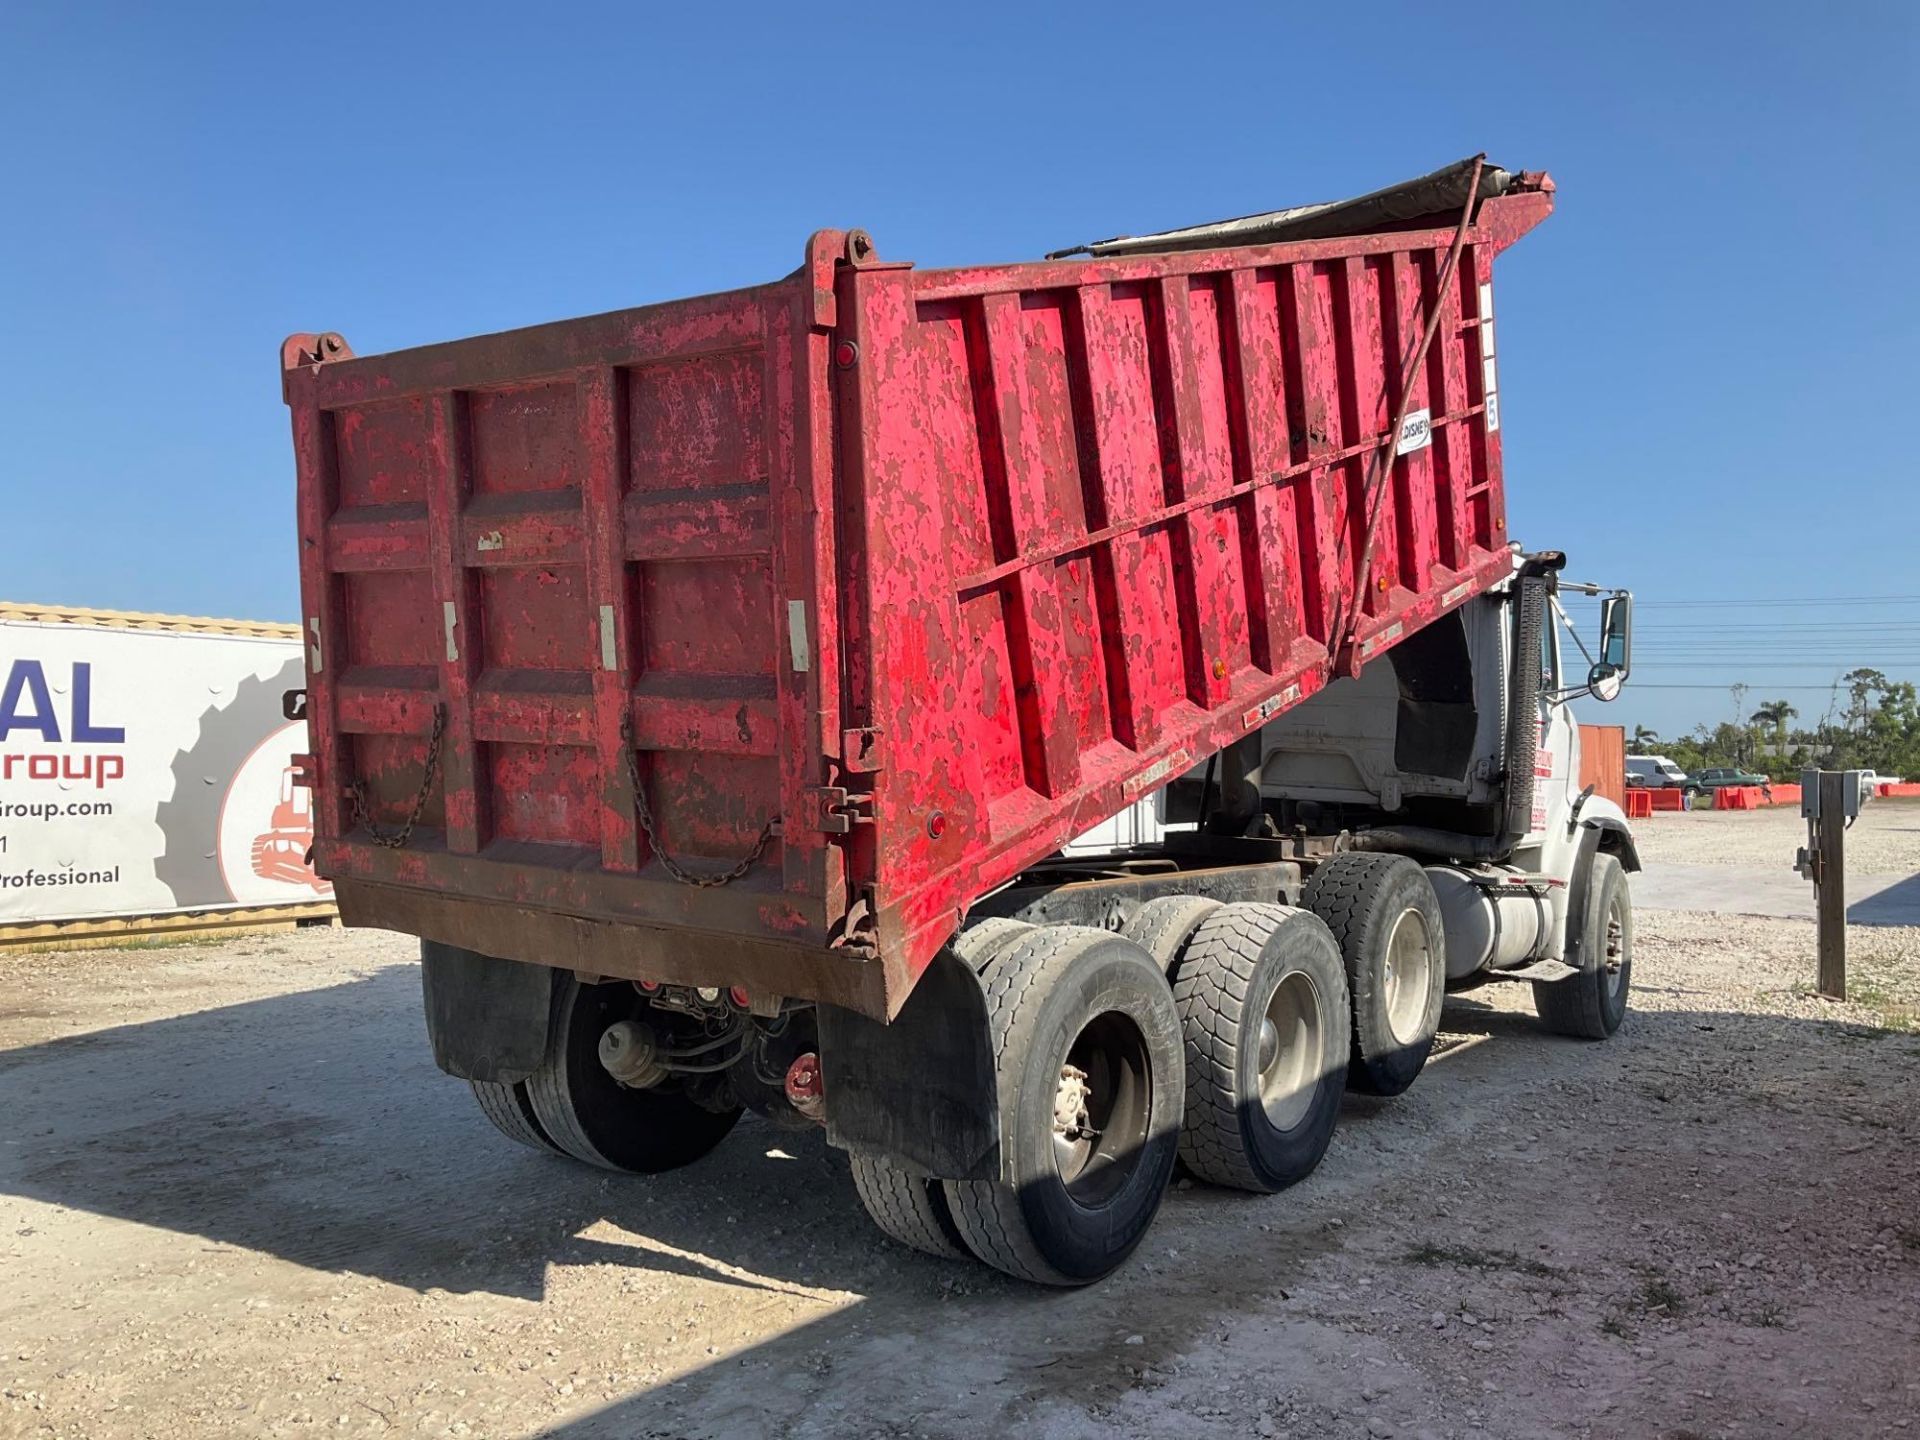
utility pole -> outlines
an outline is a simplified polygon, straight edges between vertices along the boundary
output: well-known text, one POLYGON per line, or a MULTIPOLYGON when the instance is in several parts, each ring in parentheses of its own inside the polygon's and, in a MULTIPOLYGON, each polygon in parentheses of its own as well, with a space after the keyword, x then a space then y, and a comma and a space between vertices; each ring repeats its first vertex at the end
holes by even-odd
POLYGON ((1808 846, 1800 850, 1795 866, 1816 884, 1818 975, 1817 990, 1823 997, 1846 999, 1846 920, 1844 839, 1848 823, 1858 812, 1861 774, 1857 771, 1807 771, 1802 774, 1802 812, 1808 823, 1808 846))

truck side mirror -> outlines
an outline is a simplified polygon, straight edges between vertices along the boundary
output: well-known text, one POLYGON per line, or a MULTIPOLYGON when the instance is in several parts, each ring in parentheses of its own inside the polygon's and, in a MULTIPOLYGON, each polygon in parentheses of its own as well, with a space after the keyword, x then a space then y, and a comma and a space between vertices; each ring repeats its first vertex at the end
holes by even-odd
POLYGON ((1623 592, 1606 597, 1602 602, 1599 656, 1589 671, 1588 689, 1593 698, 1605 702, 1617 698, 1630 672, 1632 596, 1623 592))

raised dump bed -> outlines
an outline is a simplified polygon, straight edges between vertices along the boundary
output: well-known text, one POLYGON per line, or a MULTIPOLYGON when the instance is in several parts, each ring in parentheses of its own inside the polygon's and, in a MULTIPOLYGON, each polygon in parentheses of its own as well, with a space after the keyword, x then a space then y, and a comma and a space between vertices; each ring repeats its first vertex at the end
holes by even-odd
POLYGON ((937 271, 881 258, 861 231, 815 233, 799 270, 768 285, 382 355, 355 357, 339 335, 294 335, 282 357, 295 438, 318 856, 347 920, 594 975, 745 988, 891 1016, 978 896, 1509 573, 1492 299, 1494 257, 1551 210, 1549 180, 1486 170, 1475 206, 1410 203, 1345 217, 1349 232, 1308 212, 1106 247, 1078 259, 937 271))

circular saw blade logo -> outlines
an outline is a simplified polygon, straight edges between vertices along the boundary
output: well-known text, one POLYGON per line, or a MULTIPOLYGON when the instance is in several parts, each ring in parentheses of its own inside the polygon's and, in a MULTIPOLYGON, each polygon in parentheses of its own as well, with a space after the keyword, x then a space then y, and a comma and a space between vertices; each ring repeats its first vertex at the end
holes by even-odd
POLYGON ((280 693, 302 683, 300 662, 294 658, 275 675, 241 679, 227 703, 210 708, 203 714, 194 744, 174 757, 174 792, 156 813, 166 844, 155 862, 155 872, 181 906, 305 902, 327 894, 331 887, 314 875, 306 859, 314 839, 310 792, 292 785, 291 754, 306 747, 305 726, 286 722, 280 712, 280 693))

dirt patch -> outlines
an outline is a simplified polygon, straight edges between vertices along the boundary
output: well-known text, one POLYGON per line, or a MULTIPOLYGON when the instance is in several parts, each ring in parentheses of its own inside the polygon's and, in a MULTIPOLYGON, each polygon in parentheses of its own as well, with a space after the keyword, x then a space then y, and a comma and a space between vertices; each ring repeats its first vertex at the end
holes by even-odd
POLYGON ((1641 917, 1632 1014, 1619 1037, 1598 1046, 1544 1036, 1522 986, 1494 985, 1449 1000, 1440 1051, 1413 1091, 1390 1102, 1350 1097, 1326 1163, 1292 1192, 1259 1199, 1181 1184, 1131 1266, 1091 1291, 1038 1292, 975 1266, 925 1260, 884 1243, 860 1213, 843 1160, 817 1140, 747 1123, 706 1162, 651 1181, 614 1177, 522 1150, 497 1135, 427 1056, 410 941, 327 930, 181 950, 40 956, 7 962, 0 1022, 0 1275, 0 1436, 369 1436, 1153 1436, 1212 1437, 1903 1435, 1920 1404, 1920 1219, 1920 1038, 1896 1029, 1893 996, 1920 993, 1920 930, 1855 931, 1856 974, 1874 979, 1846 1006, 1811 997, 1812 926, 1791 920, 1647 912, 1641 917))

